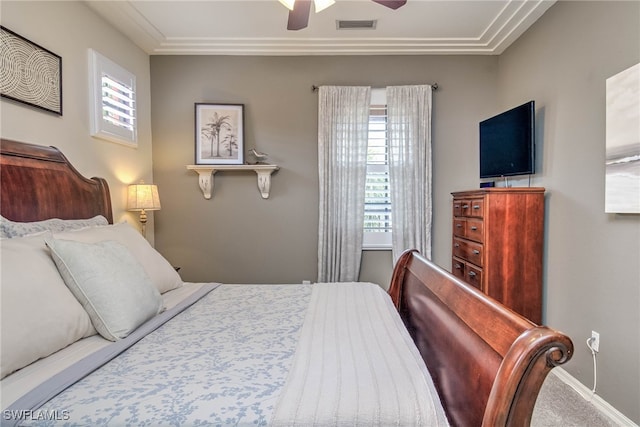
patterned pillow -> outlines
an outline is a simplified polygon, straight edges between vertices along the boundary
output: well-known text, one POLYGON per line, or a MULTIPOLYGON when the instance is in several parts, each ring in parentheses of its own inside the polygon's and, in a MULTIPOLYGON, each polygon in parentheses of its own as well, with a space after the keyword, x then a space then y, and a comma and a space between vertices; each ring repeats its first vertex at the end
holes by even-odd
POLYGON ((145 322, 163 310, 163 299, 139 263, 125 246, 115 241, 104 241, 96 243, 87 243, 46 238, 46 244, 51 250, 52 257, 66 285, 88 313, 95 328, 105 338, 112 341, 124 338, 145 322))
POLYGON ((89 219, 65 220, 55 218, 41 221, 31 222, 15 222, 0 216, 0 238, 9 238, 22 237, 39 233, 46 231, 57 232, 76 230, 88 227, 108 225, 108 220, 103 216, 99 215, 89 219))

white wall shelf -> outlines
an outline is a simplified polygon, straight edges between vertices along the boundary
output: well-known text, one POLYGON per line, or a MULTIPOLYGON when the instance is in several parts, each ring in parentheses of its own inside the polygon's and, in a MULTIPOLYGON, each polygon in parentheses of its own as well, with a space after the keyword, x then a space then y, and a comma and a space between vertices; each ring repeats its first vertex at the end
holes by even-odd
POLYGON ((206 200, 212 197, 214 185, 214 175, 219 171, 254 171, 257 175, 257 185, 263 199, 267 199, 269 197, 271 182, 271 174, 279 169, 278 165, 257 164, 253 165, 187 165, 186 168, 197 172, 199 176, 199 185, 206 200))

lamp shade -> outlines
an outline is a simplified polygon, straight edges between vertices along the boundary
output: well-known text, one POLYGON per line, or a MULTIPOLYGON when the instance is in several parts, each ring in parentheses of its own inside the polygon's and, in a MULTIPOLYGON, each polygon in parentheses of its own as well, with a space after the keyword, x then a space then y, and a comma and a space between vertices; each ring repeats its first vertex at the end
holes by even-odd
POLYGON ((130 211, 155 210, 160 210, 161 206, 157 186, 152 184, 142 184, 133 184, 128 187, 127 209, 130 211))

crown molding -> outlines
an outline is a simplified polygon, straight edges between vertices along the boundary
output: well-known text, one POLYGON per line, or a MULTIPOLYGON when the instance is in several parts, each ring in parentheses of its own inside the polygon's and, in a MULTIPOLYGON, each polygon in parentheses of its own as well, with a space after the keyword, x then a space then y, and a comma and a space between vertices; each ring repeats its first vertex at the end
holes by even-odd
POLYGON ((98 2, 86 1, 89 6, 122 32, 139 47, 150 55, 259 55, 282 56, 311 55, 499 55, 548 9, 556 0, 525 0, 519 1, 509 0, 478 36, 472 37, 431 38, 391 37, 355 37, 351 34, 323 38, 315 37, 301 37, 296 33, 282 37, 186 37, 166 35, 129 1, 98 2))

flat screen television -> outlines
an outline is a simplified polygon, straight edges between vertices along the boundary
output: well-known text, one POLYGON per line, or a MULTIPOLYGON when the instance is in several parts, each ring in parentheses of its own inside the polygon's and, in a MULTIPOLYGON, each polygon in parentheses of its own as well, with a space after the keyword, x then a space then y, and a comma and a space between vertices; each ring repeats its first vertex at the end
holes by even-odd
POLYGON ((480 122, 479 127, 480 149, 480 178, 485 178, 531 174, 535 173, 535 162, 534 155, 535 101, 530 101, 526 103, 480 122))

